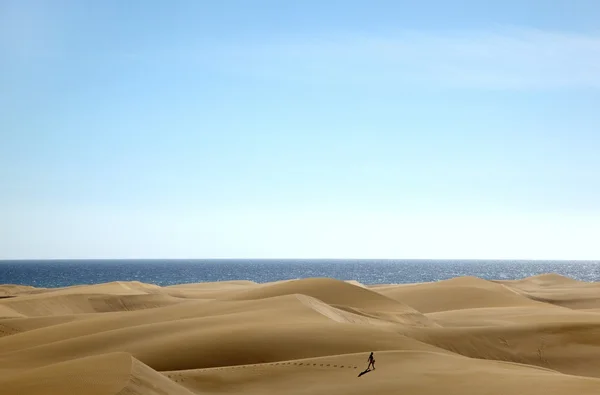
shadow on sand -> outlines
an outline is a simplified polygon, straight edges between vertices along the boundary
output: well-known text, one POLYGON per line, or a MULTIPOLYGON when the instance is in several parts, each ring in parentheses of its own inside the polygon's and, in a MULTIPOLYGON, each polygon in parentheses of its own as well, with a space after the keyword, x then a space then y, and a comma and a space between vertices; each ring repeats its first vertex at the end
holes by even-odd
POLYGON ((360 377, 365 374, 372 371, 370 370, 372 369, 367 368, 366 370, 361 372, 358 376, 359 377, 360 377))

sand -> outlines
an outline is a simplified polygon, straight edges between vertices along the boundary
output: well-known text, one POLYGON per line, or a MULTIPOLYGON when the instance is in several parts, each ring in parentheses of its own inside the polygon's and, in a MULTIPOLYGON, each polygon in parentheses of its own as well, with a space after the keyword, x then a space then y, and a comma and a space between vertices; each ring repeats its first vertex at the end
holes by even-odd
POLYGON ((0 284, 0 394, 66 394, 115 395, 138 394, 319 394, 336 395, 373 393, 382 394, 600 394, 600 284, 582 282, 552 274, 511 281, 489 281, 469 276, 431 283, 369 286, 358 282, 319 278, 282 281, 264 284, 245 281, 187 284, 165 287, 137 282, 120 282, 49 289, 0 284), (376 369, 357 377, 366 368, 369 352, 375 352, 376 369))

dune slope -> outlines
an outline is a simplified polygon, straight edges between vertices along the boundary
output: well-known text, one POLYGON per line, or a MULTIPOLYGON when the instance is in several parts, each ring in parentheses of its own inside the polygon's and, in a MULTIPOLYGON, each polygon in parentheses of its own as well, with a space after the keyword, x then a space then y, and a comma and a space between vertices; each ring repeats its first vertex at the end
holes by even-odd
POLYGON ((495 361, 480 361, 455 355, 418 351, 395 351, 377 353, 377 368, 361 377, 357 377, 364 365, 365 354, 353 354, 289 361, 276 364, 243 366, 230 368, 164 372, 168 377, 197 394, 254 394, 275 393, 298 394, 359 394, 370 393, 385 394, 499 394, 521 393, 546 395, 574 393, 590 394, 600 390, 600 380, 566 375, 548 370, 495 361))

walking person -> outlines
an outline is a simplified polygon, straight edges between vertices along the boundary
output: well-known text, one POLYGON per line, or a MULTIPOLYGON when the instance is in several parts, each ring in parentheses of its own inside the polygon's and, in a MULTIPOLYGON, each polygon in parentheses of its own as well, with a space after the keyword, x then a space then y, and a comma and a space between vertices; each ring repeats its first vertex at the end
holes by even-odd
POLYGON ((373 370, 375 370, 375 361, 374 357, 373 352, 371 352, 368 359, 369 364, 368 365, 367 370, 372 366, 373 366, 373 370))

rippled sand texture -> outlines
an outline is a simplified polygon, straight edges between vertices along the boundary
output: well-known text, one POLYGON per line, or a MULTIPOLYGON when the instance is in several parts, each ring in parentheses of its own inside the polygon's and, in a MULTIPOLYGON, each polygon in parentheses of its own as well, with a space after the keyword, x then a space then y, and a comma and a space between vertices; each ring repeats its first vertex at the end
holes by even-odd
POLYGON ((372 286, 323 278, 295 280, 261 284, 245 281, 191 284, 163 287, 135 282, 122 282, 52 289, 0 285, 0 393, 36 395, 191 394, 381 394, 600 394, 600 286, 550 274, 513 281, 489 281, 467 276, 433 283, 372 286), (367 356, 373 350, 377 369, 357 377, 367 366, 367 356))

